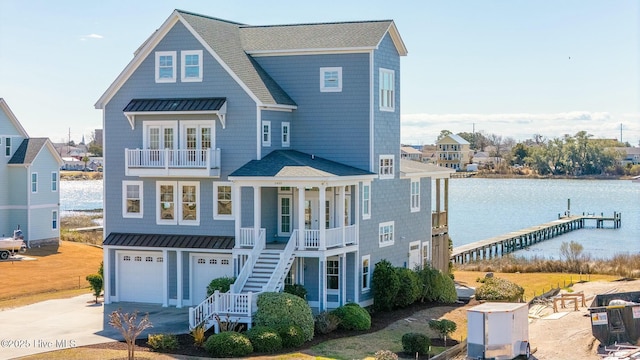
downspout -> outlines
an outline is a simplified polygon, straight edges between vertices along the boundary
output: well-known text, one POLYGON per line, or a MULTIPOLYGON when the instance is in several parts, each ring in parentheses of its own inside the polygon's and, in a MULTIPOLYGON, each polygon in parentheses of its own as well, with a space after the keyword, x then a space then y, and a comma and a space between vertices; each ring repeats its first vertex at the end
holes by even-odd
POLYGON ((31 214, 31 173, 30 171, 31 165, 27 165, 26 168, 27 180, 26 185, 27 183, 27 205, 26 209, 27 213, 27 247, 30 248, 31 228, 31 220, 30 222, 31 214))
POLYGON ((257 141, 256 156, 256 160, 261 160, 261 156, 262 132, 261 115, 261 111, 260 107, 256 104, 256 108, 257 130, 257 141))

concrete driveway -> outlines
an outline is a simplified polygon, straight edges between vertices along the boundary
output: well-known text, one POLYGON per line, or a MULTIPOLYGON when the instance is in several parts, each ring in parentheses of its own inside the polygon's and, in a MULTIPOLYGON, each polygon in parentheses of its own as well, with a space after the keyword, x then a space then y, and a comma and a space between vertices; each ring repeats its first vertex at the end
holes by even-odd
POLYGON ((94 298, 90 293, 76 297, 67 299, 51 300, 8 310, 0 311, 0 359, 10 359, 27 355, 69 348, 113 341, 122 341, 123 337, 119 332, 108 324, 110 313, 120 308, 122 312, 130 312, 139 311, 138 320, 148 312, 153 327, 144 331, 139 338, 146 338, 148 333, 171 333, 178 334, 188 332, 188 308, 162 307, 158 305, 153 305, 129 303, 119 303, 106 305, 94 303, 94 298))

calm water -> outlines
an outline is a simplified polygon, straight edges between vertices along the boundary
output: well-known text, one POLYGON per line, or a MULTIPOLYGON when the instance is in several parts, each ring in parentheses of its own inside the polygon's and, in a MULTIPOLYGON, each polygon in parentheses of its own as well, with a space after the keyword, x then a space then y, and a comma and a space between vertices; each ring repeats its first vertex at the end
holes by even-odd
POLYGON ((615 211, 622 213, 622 227, 618 229, 595 229, 595 222, 587 223, 591 227, 571 232, 531 247, 529 251, 520 251, 515 254, 526 256, 535 255, 557 259, 561 242, 576 241, 583 245, 584 251, 598 258, 609 258, 618 253, 640 253, 640 184, 622 180, 550 180, 469 178, 467 179, 450 179, 449 184, 449 217, 450 232, 454 246, 460 245, 504 234, 555 220, 567 210, 567 199, 571 199, 571 214, 594 213, 612 216, 615 211))
MULTIPOLYGON (((622 180, 550 180, 469 178, 467 179, 451 179, 449 189, 450 234, 455 246, 496 236, 554 220, 567 210, 567 199, 571 199, 571 210, 572 214, 591 213, 613 215, 614 210, 622 213, 622 229, 603 229, 587 228, 575 231, 531 247, 529 251, 521 251, 517 253, 525 256, 536 255, 548 257, 557 257, 562 242, 577 241, 584 246, 585 251, 599 258, 609 258, 617 253, 640 253, 640 184, 622 180)), ((102 209, 102 181, 62 181, 60 186, 61 192, 61 208, 63 214, 76 210, 102 209)))

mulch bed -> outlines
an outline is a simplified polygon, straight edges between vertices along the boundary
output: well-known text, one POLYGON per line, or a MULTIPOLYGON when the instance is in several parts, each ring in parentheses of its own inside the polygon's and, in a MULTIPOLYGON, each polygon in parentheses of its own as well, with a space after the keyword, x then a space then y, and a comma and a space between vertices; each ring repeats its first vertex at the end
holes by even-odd
MULTIPOLYGON (((368 333, 376 332, 383 329, 397 321, 410 317, 415 313, 439 305, 432 303, 415 303, 407 307, 386 312, 376 312, 371 315, 372 319, 371 329, 364 331, 350 331, 339 329, 327 334, 315 334, 313 339, 297 349, 285 349, 281 353, 290 353, 296 351, 303 351, 323 342, 334 339, 360 335, 368 333)), ((177 350, 166 352, 168 354, 176 354, 189 356, 206 357, 211 357, 204 349, 193 345, 193 339, 190 334, 180 334, 176 336, 180 345, 177 350)), ((108 343, 89 345, 85 347, 89 348, 93 348, 119 350, 126 350, 127 346, 125 342, 110 342, 108 343)), ((136 353, 153 351, 151 347, 147 344, 147 338, 140 338, 136 340, 136 353)), ((434 346, 445 346, 441 338, 432 338, 430 343, 434 346)), ((456 346, 459 342, 454 339, 447 339, 447 347, 456 346)), ((254 353, 250 356, 274 355, 278 354, 266 354, 254 353)), ((206 333, 206 337, 214 334, 212 329, 206 333)), ((398 353, 399 357, 404 354, 398 353)), ((424 359, 428 359, 425 355, 424 359)))

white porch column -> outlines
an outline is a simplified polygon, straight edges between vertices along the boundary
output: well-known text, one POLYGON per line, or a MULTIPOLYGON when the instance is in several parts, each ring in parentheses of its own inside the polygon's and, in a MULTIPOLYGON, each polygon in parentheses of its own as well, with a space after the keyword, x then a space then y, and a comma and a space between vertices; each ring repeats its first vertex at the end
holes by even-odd
POLYGON ((361 275, 362 261, 359 250, 353 255, 355 256, 354 267, 354 275, 355 273, 354 280, 354 303, 360 304, 360 294, 363 286, 362 281, 362 273, 361 275))
MULTIPOLYGON (((238 185, 237 187, 234 183, 232 186, 232 213, 234 214, 235 236, 235 241, 234 248, 240 248, 241 224, 242 213, 241 204, 241 195, 242 187, 238 185)), ((213 205, 217 207, 217 203, 213 205)), ((214 196, 218 196, 215 193, 214 196)))
POLYGON ((326 229, 326 186, 320 184, 319 189, 319 247, 320 251, 326 250, 326 233, 325 235, 326 229))
MULTIPOLYGON (((104 247, 103 256, 103 276, 104 296, 103 300, 104 304, 111 304, 111 282, 110 280, 111 276, 110 255, 116 256, 115 251, 111 251, 110 247, 106 246, 108 247, 104 247)), ((115 260, 117 263, 117 258, 115 260)))
POLYGON ((298 186, 298 207, 297 211, 298 229, 298 246, 300 250, 305 250, 305 245, 306 241, 305 240, 306 236, 305 231, 305 190, 304 186, 298 186))
MULTIPOLYGON (((253 188, 254 192, 254 235, 255 243, 254 247, 258 243, 261 224, 261 187, 254 184, 253 188)), ((265 239, 266 241, 266 234, 265 239)))
POLYGON ((345 214, 346 210, 345 207, 346 187, 344 186, 340 186, 339 200, 339 204, 338 209, 340 215, 339 220, 340 227, 342 228, 342 246, 344 247, 346 244, 346 226, 351 224, 346 224, 345 221, 345 214))
POLYGON ((346 279, 346 268, 347 270, 346 263, 346 254, 341 254, 340 257, 340 277, 341 277, 340 281, 340 285, 341 293, 338 305, 341 306, 345 304, 346 296, 346 286, 347 288, 346 279))
MULTIPOLYGON (((176 308, 182 308, 183 302, 183 273, 182 254, 182 250, 176 250, 176 276, 177 296, 176 308)), ((193 304, 196 305, 198 304, 193 304)))
POLYGON ((318 274, 319 274, 318 289, 319 299, 318 297, 319 309, 320 312, 326 310, 326 303, 327 299, 326 292, 327 294, 325 280, 326 282, 326 267, 325 265, 326 261, 326 257, 320 257, 318 260, 319 265, 318 274))
POLYGON ((168 279, 169 279, 168 272, 168 252, 165 248, 162 251, 163 262, 162 267, 163 289, 163 301, 162 306, 164 307, 168 307, 169 302, 169 298, 168 279))

